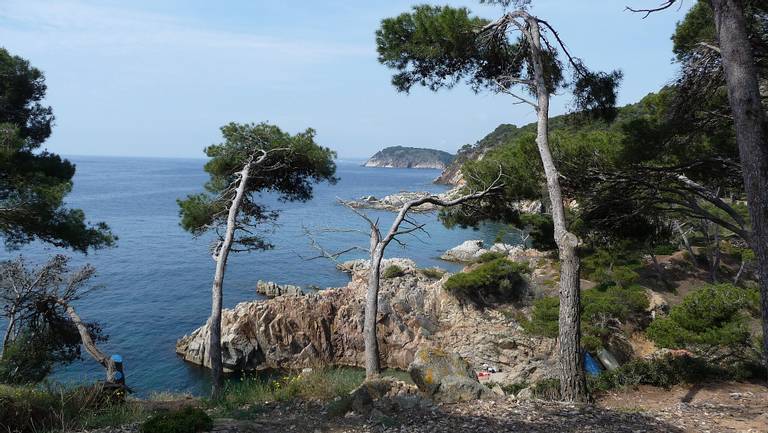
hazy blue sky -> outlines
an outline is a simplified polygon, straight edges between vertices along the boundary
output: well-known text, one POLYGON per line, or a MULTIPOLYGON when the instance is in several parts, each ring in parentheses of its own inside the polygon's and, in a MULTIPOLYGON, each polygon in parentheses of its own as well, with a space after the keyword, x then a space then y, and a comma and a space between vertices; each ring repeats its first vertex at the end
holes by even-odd
MULTIPOLYGON (((318 142, 337 150, 341 157, 366 157, 384 146, 401 145, 439 148, 450 151, 477 140, 501 123, 525 124, 534 120, 534 114, 525 106, 513 105, 509 97, 487 94, 475 95, 463 87, 435 94, 419 88, 409 95, 396 93, 390 84, 391 72, 376 61, 374 33, 381 19, 398 14, 423 1, 401 0, 353 1, 165 0, 50 0, 1 0, 0 5, 0 45, 28 59, 45 72, 49 86, 48 103, 53 106, 58 121, 47 147, 62 154, 169 156, 201 156, 201 148, 218 141, 220 126, 228 122, 270 121, 294 133, 310 126, 318 131, 318 142)), ((620 96, 622 104, 633 102, 670 81, 677 70, 672 61, 670 34, 693 0, 685 1, 683 10, 670 10, 645 19, 624 11, 625 2, 654 6, 658 0, 535 0, 535 12, 557 27, 571 50, 595 69, 621 68, 626 73, 620 96)), ((433 2, 466 7, 489 19, 499 15, 499 7, 480 6, 476 0, 433 2)), ((554 101, 554 114, 567 111, 568 99, 561 96, 554 101)))

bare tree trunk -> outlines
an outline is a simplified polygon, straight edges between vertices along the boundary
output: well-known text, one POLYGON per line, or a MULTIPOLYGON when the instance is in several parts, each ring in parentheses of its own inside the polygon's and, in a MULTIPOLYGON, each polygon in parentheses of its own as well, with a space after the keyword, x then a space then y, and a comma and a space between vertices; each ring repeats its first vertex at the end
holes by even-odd
POLYGON ((741 263, 736 275, 734 276, 733 283, 735 285, 737 285, 745 268, 746 262, 747 261, 743 258, 742 257, 741 262, 741 263))
POLYGON ((7 347, 10 342, 10 340, 15 324, 16 319, 15 318, 15 310, 12 310, 9 315, 8 322, 4 335, 2 343, 3 345, 0 351, 0 359, 2 359, 6 352, 7 347))
POLYGON ((761 297, 763 340, 763 362, 768 364, 768 137, 765 112, 761 102, 757 70, 749 39, 741 0, 709 0, 713 9, 724 71, 729 102, 733 116, 752 227, 751 245, 756 255, 761 297))
POLYGON ((383 246, 380 242, 380 234, 377 228, 373 228, 371 232, 371 259, 365 308, 364 329, 365 357, 366 381, 378 377, 380 373, 380 356, 377 335, 377 329, 378 297, 380 282, 381 263, 383 256, 383 246))
MULTIPOLYGON (((407 202, 402 206, 389 230, 383 238, 379 229, 378 222, 371 219, 363 212, 357 210, 353 207, 345 205, 352 211, 365 220, 369 225, 371 231, 370 238, 370 257, 369 278, 366 296, 364 330, 366 381, 379 376, 381 369, 377 333, 378 296, 380 285, 381 264, 386 247, 399 236, 423 230, 424 224, 420 224, 410 221, 412 227, 400 230, 401 223, 407 220, 408 212, 413 208, 428 203, 443 207, 449 207, 458 205, 468 201, 480 199, 501 187, 502 172, 492 184, 482 191, 469 194, 447 201, 435 196, 429 196, 407 202)), ((333 257, 333 255, 323 252, 323 257, 333 257)))
POLYGON ((559 248, 560 269, 559 355, 561 370, 561 398, 566 401, 586 401, 587 397, 586 386, 580 342, 580 292, 579 259, 577 254, 578 238, 567 230, 564 207, 558 172, 554 163, 548 140, 549 91, 546 86, 545 75, 541 51, 541 38, 539 24, 535 18, 528 17, 529 30, 526 35, 530 44, 538 104, 537 111, 537 144, 545 172, 554 226, 555 241, 559 248))
POLYGON ((674 223, 675 227, 679 232, 684 245, 691 258, 691 260, 694 266, 697 266, 697 260, 689 240, 679 221, 675 220, 674 223))
POLYGON ((229 208, 226 229, 223 241, 220 246, 216 258, 216 268, 212 288, 212 303, 209 330, 209 339, 208 350, 210 359, 212 379, 212 387, 211 398, 215 400, 219 398, 221 394, 223 369, 221 343, 221 326, 224 276, 226 267, 227 259, 233 243, 237 216, 244 197, 246 186, 249 176, 251 161, 247 161, 239 175, 240 179, 236 192, 229 208))
POLYGON ((720 244, 720 231, 719 226, 713 224, 714 230, 715 230, 713 238, 713 249, 711 265, 711 279, 713 283, 718 283, 718 272, 720 264, 721 257, 720 244))
POLYGON ((64 307, 71 320, 73 321, 77 329, 84 347, 89 354, 100 364, 106 369, 106 381, 110 383, 115 383, 115 371, 116 373, 115 365, 111 358, 109 357, 98 348, 92 338, 86 326, 82 321, 80 317, 72 306, 62 300, 58 300, 58 303, 64 307))

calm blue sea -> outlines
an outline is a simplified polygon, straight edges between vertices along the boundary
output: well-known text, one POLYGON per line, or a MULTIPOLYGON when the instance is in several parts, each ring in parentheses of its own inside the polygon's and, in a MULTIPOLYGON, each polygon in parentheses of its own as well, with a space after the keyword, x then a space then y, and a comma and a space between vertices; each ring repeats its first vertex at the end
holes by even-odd
MULTIPOLYGON (((210 237, 195 239, 179 227, 177 199, 201 191, 207 176, 202 169, 204 160, 181 159, 90 157, 70 157, 77 166, 73 192, 67 198, 69 206, 83 209, 91 221, 106 221, 119 237, 118 247, 84 255, 71 253, 74 264, 91 263, 99 270, 94 283, 104 286, 79 302, 78 310, 83 319, 100 321, 110 338, 104 347, 108 352, 123 354, 128 382, 141 395, 160 390, 191 392, 195 394, 207 392, 207 371, 185 363, 174 354, 175 340, 204 323, 210 311, 210 289, 214 266, 209 251, 210 237)), ((368 195, 381 196, 401 191, 442 191, 446 188, 431 183, 439 173, 435 170, 361 168, 360 161, 339 161, 337 173, 341 180, 335 185, 319 185, 312 201, 305 203, 280 203, 272 196, 264 196, 263 200, 282 210, 278 223, 267 236, 275 246, 274 250, 230 255, 224 289, 224 306, 258 298, 254 291, 257 280, 325 287, 343 286, 349 278, 335 269, 334 264, 326 259, 306 261, 316 254, 304 232, 304 228, 338 227, 366 229, 361 219, 335 202, 337 197, 348 199, 368 195)), ((489 224, 478 231, 444 228, 432 214, 416 216, 418 220, 427 222, 428 237, 410 238, 406 249, 391 244, 387 255, 411 257, 421 266, 438 266, 454 271, 455 265, 437 259, 442 252, 468 239, 492 240, 499 229, 489 224)), ((86 356, 84 360, 57 370, 53 379, 64 382, 76 382, 103 378, 102 368, 86 356)), ((367 239, 361 235, 332 233, 316 238, 329 250, 340 250, 353 245, 367 246, 367 239)), ((0 250, 0 259, 24 254, 31 262, 40 262, 61 250, 40 245, 30 245, 18 251, 0 250)), ((386 212, 371 212, 387 227, 394 216, 386 212)), ((350 253, 348 259, 362 256, 350 253)))

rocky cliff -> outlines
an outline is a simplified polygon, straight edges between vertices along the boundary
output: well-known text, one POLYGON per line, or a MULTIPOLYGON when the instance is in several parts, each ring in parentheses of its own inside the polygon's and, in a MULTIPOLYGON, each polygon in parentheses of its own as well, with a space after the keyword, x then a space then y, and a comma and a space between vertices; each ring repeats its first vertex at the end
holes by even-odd
MULTIPOLYGON (((378 332, 383 366, 407 369, 419 347, 437 347, 461 355, 477 370, 484 363, 498 366, 503 374, 497 381, 510 383, 525 380, 531 381, 550 373, 553 367, 551 359, 555 344, 553 340, 526 335, 510 313, 502 308, 478 309, 471 305, 466 305, 442 289, 442 280, 431 279, 416 269, 413 261, 402 259, 387 259, 382 267, 397 263, 406 273, 401 277, 382 280, 378 318, 378 332)), ((224 311, 222 327, 223 360, 227 370, 252 370, 272 368, 299 368, 321 364, 362 366, 364 345, 362 334, 367 262, 350 267, 352 280, 347 286, 301 296, 279 296, 270 300, 246 302, 224 311)), ((207 346, 208 326, 204 325, 177 342, 176 350, 186 361, 208 366, 207 346)))
POLYGON ((454 155, 447 152, 431 149, 396 146, 393 147, 388 147, 374 154, 364 165, 367 167, 410 168, 444 169, 454 160, 454 155))

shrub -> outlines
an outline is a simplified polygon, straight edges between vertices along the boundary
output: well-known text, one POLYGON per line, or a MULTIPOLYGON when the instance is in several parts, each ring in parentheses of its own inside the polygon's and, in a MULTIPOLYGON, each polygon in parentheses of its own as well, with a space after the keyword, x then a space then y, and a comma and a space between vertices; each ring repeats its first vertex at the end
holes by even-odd
POLYGON ((582 272, 585 277, 603 286, 619 285, 617 286, 627 287, 631 285, 639 278, 639 274, 635 270, 641 267, 640 256, 636 249, 630 248, 623 243, 611 248, 598 248, 588 255, 582 260, 582 272))
POLYGON ((711 365, 702 359, 685 356, 677 357, 667 355, 657 358, 631 361, 612 371, 605 371, 598 376, 589 378, 590 389, 594 391, 604 391, 642 385, 648 385, 665 388, 669 388, 679 383, 695 383, 715 379, 725 379, 734 376, 729 372, 711 365))
POLYGON ((679 305, 673 307, 668 317, 660 318, 652 322, 647 331, 647 336, 660 347, 689 350, 706 357, 712 357, 716 355, 720 358, 734 356, 742 359, 745 354, 756 353, 753 349, 748 321, 749 317, 746 311, 756 308, 754 291, 727 284, 706 285, 688 294, 679 305))
POLYGON ((139 431, 142 433, 196 433, 211 430, 213 423, 212 419, 202 410, 198 408, 188 407, 180 410, 162 414, 154 415, 141 424, 139 431))
POLYGON ((400 267, 396 265, 390 265, 383 271, 382 276, 383 278, 388 279, 400 277, 404 275, 405 271, 400 267))
POLYGON ((506 259, 496 259, 480 265, 471 271, 455 274, 448 278, 444 284, 444 289, 458 297, 462 297, 481 303, 490 297, 502 300, 518 300, 522 297, 525 286, 525 281, 521 274, 529 272, 527 265, 513 262, 506 259))
POLYGON ((486 263, 495 260, 499 259, 506 258, 506 254, 499 252, 491 251, 487 251, 475 259, 475 263, 486 263))
POLYGON ((424 269, 420 269, 419 272, 426 277, 432 279, 438 279, 442 278, 445 273, 446 272, 438 268, 426 268, 424 269))
MULTIPOLYGON (((582 309, 581 313, 582 339, 582 344, 587 351, 596 351, 603 347, 603 341, 609 336, 610 330, 605 325, 606 321, 615 320, 623 322, 642 315, 648 307, 648 300, 644 289, 638 285, 625 288, 617 286, 599 287, 582 291, 581 299, 582 309)), ((559 299, 555 297, 546 297, 535 301, 531 319, 520 321, 523 328, 531 334, 553 338, 557 337, 559 328, 559 299)))
POLYGON ((560 400, 560 380, 557 378, 546 378, 535 383, 531 388, 532 396, 535 398, 543 400, 560 400))

